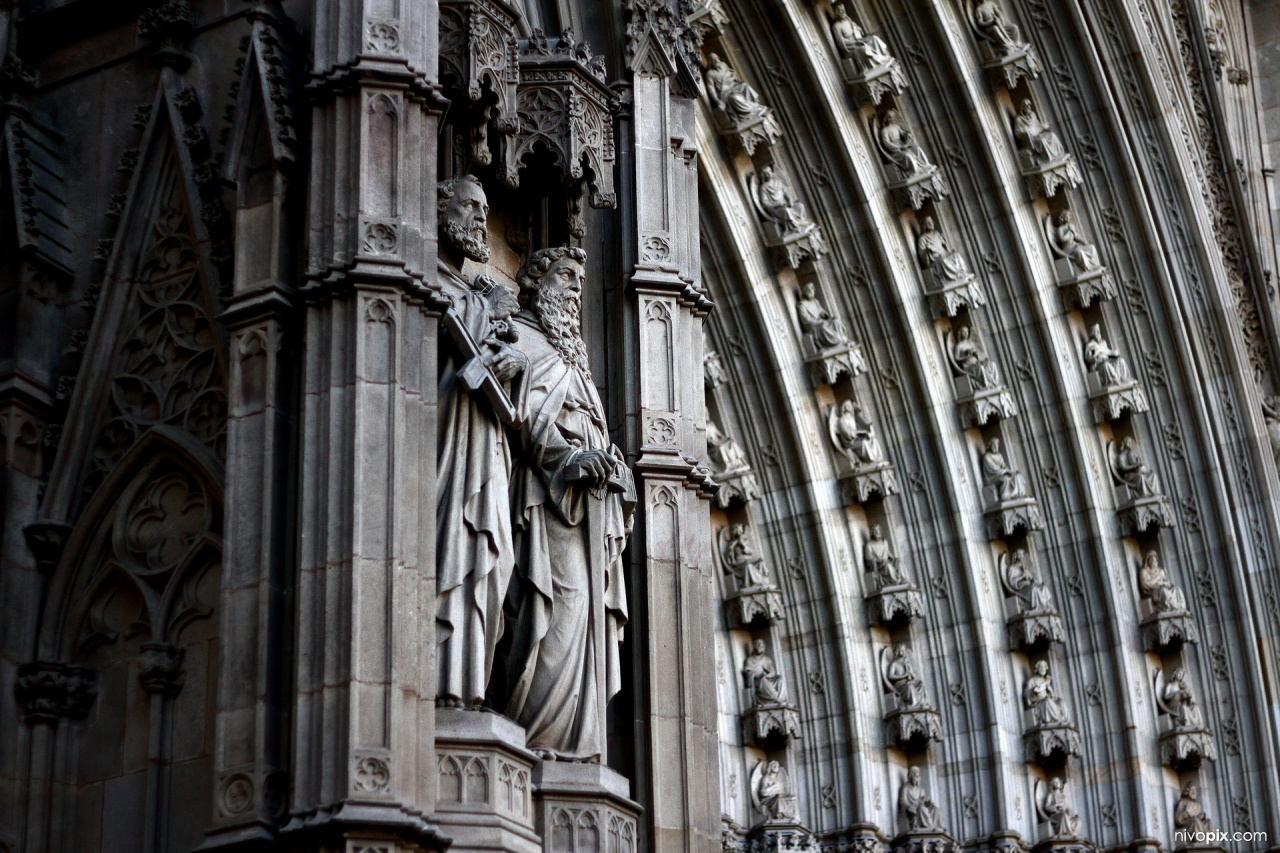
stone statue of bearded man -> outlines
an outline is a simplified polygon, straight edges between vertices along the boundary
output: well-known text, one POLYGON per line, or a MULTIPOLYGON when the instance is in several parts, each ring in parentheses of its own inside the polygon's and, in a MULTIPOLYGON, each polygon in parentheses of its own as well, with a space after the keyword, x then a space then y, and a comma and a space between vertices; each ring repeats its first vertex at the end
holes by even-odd
POLYGON ((515 343, 529 360, 515 400, 522 424, 511 483, 511 507, 517 567, 507 598, 508 619, 512 632, 504 712, 526 729, 528 746, 546 758, 604 761, 607 703, 621 688, 619 649, 627 613, 621 557, 629 532, 636 491, 620 450, 610 442, 603 406, 591 376, 580 328, 586 254, 578 248, 563 247, 534 251, 518 274, 522 311, 513 318, 519 342, 515 343))

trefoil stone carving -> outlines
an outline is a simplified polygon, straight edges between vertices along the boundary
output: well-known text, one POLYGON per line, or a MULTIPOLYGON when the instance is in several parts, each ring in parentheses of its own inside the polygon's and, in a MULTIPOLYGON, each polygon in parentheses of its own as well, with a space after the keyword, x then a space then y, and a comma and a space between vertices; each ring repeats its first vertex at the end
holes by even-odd
MULTIPOLYGON (((517 92, 517 108, 520 124, 518 147, 509 160, 517 171, 524 168, 523 157, 541 146, 551 153, 566 191, 569 208, 568 231, 579 240, 587 235, 581 200, 585 194, 592 208, 611 208, 617 205, 613 176, 616 153, 609 102, 613 94, 607 86, 604 57, 594 55, 587 44, 576 39, 571 28, 566 28, 558 39, 549 39, 538 29, 527 42, 520 42, 520 79, 517 92)), ((507 185, 515 186, 516 175, 502 175, 507 185)))
POLYGON ((748 179, 751 198, 765 229, 765 244, 774 251, 776 261, 795 269, 806 259, 817 259, 826 253, 827 247, 818 226, 807 216, 804 204, 799 201, 789 183, 770 166, 765 166, 757 173, 753 173, 748 179))
POLYGON ((1074 189, 1083 180, 1073 156, 1065 148, 1058 134, 1042 119, 1029 98, 1023 98, 1013 124, 1021 172, 1027 183, 1031 198, 1051 198, 1064 188, 1074 189))
POLYGON ((999 573, 1004 592, 1016 600, 1017 611, 1006 619, 1014 645, 1029 654, 1042 652, 1050 643, 1064 643, 1065 635, 1061 618, 1055 609, 1051 590, 1030 564, 1026 550, 1019 549, 999 557, 999 573))
POLYGON ((860 346, 850 340, 841 319, 830 312, 818 297, 815 282, 809 281, 802 284, 797 304, 797 313, 805 344, 807 365, 810 379, 815 387, 834 383, 842 376, 853 378, 867 372, 867 365, 860 346))
POLYGON ((1174 520, 1171 501, 1160 492, 1156 473, 1145 461, 1138 449, 1136 440, 1131 436, 1125 436, 1117 449, 1113 441, 1108 443, 1108 458, 1113 479, 1122 493, 1122 503, 1118 510, 1121 530, 1123 536, 1137 536, 1149 530, 1173 526, 1174 520))
POLYGON ((733 581, 733 588, 725 600, 731 626, 750 629, 766 627, 783 618, 781 595, 761 557, 756 552, 750 541, 749 527, 744 523, 735 522, 719 534, 719 549, 724 570, 733 581))
POLYGON ((1151 550, 1146 553, 1139 571, 1139 588, 1149 611, 1140 623, 1146 649, 1161 654, 1175 652, 1185 643, 1197 643, 1199 638, 1194 619, 1188 610, 1184 593, 1171 580, 1166 569, 1160 564, 1158 552, 1151 550))
POLYGON ((908 648, 901 643, 891 647, 882 648, 880 656, 881 677, 886 690, 894 695, 897 706, 884 716, 892 743, 905 752, 913 752, 928 748, 930 742, 941 738, 940 716, 929 700, 924 682, 910 658, 908 648))
POLYGON ((745 739, 764 749, 782 748, 791 738, 799 736, 799 710, 789 700, 785 684, 772 659, 767 653, 764 639, 756 638, 748 648, 742 671, 747 704, 742 717, 745 739))
POLYGON ((1074 213, 1068 208, 1055 215, 1047 216, 1044 221, 1046 238, 1053 257, 1058 286, 1070 308, 1085 309, 1097 301, 1110 300, 1116 295, 1116 288, 1110 272, 1101 262, 1099 252, 1095 244, 1084 240, 1074 213))
POLYGON ((1092 324, 1084 347, 1083 356, 1088 372, 1090 400, 1095 422, 1102 423, 1114 421, 1128 414, 1147 412, 1149 406, 1145 393, 1133 377, 1126 359, 1104 339, 1100 324, 1092 324))
POLYGON ((1040 660, 1035 663, 1033 672, 1024 684, 1022 696, 1029 726, 1024 733, 1024 747, 1027 753, 1027 760, 1046 766, 1055 766, 1063 763, 1071 756, 1080 756, 1080 737, 1077 729, 1071 722, 1064 700, 1058 695, 1046 661, 1040 660))
POLYGON ((516 155, 514 140, 520 128, 517 103, 520 74, 517 38, 519 11, 502 0, 442 0, 439 10, 440 52, 440 77, 444 88, 456 107, 468 112, 471 159, 479 166, 490 165, 492 158, 488 129, 491 123, 500 135, 499 145, 504 160, 499 172, 512 181, 519 166, 513 159, 516 155))
POLYGON ((917 239, 917 251, 920 264, 925 274, 926 295, 933 318, 954 317, 963 309, 987 304, 981 285, 971 270, 963 254, 953 249, 936 225, 933 216, 925 216, 922 222, 922 229, 917 239))
POLYGON ((899 110, 892 108, 874 118, 872 130, 886 170, 888 179, 887 186, 901 207, 918 210, 929 200, 937 201, 949 194, 949 187, 939 168, 931 162, 899 110))
POLYGON ((993 539, 1013 536, 1020 532, 1024 533, 1042 529, 1044 522, 1036 500, 1028 494, 1025 477, 1010 465, 1003 453, 1000 438, 991 438, 981 458, 984 502, 988 536, 993 539))
POLYGON ((863 556, 864 570, 868 579, 868 591, 866 598, 869 614, 873 622, 889 626, 898 625, 919 617, 923 612, 923 599, 920 591, 902 569, 897 555, 893 554, 880 526, 876 524, 872 528, 870 537, 863 546, 863 556))
POLYGON ((891 54, 886 43, 876 34, 867 32, 849 15, 843 3, 836 3, 834 9, 834 17, 831 22, 831 31, 841 58, 841 69, 845 81, 853 93, 858 104, 872 103, 878 105, 886 94, 899 95, 908 87, 908 80, 896 58, 891 54))
POLYGON ((837 406, 833 405, 828 408, 827 415, 828 434, 834 446, 846 460, 850 469, 840 475, 840 486, 844 503, 864 503, 876 496, 882 498, 899 493, 899 489, 893 467, 886 459, 873 425, 863 408, 850 399, 837 406))
POLYGON ((708 55, 708 65, 705 74, 706 91, 712 105, 718 132, 737 143, 748 156, 753 156, 758 146, 769 147, 782 136, 782 129, 771 109, 761 103, 759 93, 742 79, 717 53, 708 55))
POLYGON ((1024 78, 1036 79, 1041 71, 1041 66, 1032 48, 1022 37, 1019 27, 1009 20, 999 0, 967 0, 970 4, 970 21, 977 37, 980 58, 993 86, 1014 90, 1024 78))
MULTIPOLYGON (((1041 821, 1048 824, 1051 842, 1068 841, 1079 841, 1082 830, 1082 822, 1066 789, 1065 779, 1059 776, 1051 779, 1046 791, 1043 780, 1037 780, 1035 797, 1037 813, 1041 821)), ((1053 844, 1052 849, 1058 849, 1061 845, 1053 844)))
POLYGON ((1203 761, 1217 761, 1216 748, 1213 736, 1205 723, 1204 716, 1188 682, 1185 669, 1178 665, 1167 680, 1162 679, 1162 671, 1156 670, 1153 677, 1153 691, 1157 705, 1169 723, 1159 736, 1162 763, 1176 770, 1192 770, 1203 761))
POLYGON ((965 428, 980 427, 990 422, 1015 417, 1019 412, 1011 394, 1003 383, 999 366, 980 343, 973 338, 971 326, 965 325, 946 335, 945 342, 957 389, 957 400, 965 428))
POLYGON ((720 486, 715 499, 717 506, 723 509, 736 505, 744 505, 760 497, 760 488, 754 471, 736 440, 722 432, 715 423, 707 418, 707 436, 708 454, 716 480, 720 486))

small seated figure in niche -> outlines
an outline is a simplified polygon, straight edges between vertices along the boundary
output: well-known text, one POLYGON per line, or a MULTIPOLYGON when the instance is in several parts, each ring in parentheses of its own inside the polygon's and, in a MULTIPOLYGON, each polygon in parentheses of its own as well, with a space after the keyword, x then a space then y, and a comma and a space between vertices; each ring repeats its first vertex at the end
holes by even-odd
POLYGON ((1190 833, 1204 833, 1217 832, 1217 827, 1208 817, 1203 806, 1198 799, 1199 790, 1195 781, 1189 781, 1184 787, 1181 795, 1175 807, 1174 820, 1175 826, 1180 830, 1190 833))
POLYGON ((888 542, 885 538, 881 526, 877 524, 872 527, 871 535, 864 545, 863 554, 865 571, 875 574, 881 588, 904 585, 906 580, 899 567, 897 556, 892 553, 888 542))
POLYGON ((1277 468, 1280 468, 1280 395, 1269 395, 1263 399, 1262 408, 1269 438, 1277 468))
POLYGON ((899 809, 906 821, 909 831, 929 830, 941 828, 940 810, 921 783, 921 773, 918 765, 909 768, 907 779, 900 790, 898 803, 899 809))
POLYGON ((755 707, 787 704, 787 694, 781 673, 777 672, 773 661, 766 651, 765 640, 758 638, 752 642, 742 670, 745 685, 755 707))
POLYGON ((811 281, 801 284, 801 295, 797 303, 797 314, 802 331, 811 340, 815 350, 819 351, 848 345, 849 341, 840 318, 832 315, 818 298, 815 283, 811 281))
POLYGON ((750 466, 741 448, 735 440, 721 432, 716 424, 708 418, 706 422, 706 432, 709 458, 718 469, 719 473, 740 471, 750 466))
POLYGON ((865 32, 859 24, 851 18, 842 2, 835 5, 835 16, 831 24, 832 32, 842 57, 852 60, 857 69, 864 73, 882 68, 895 62, 885 42, 877 35, 865 32))
POLYGON ((1202 712, 1186 679, 1185 668, 1178 666, 1163 687, 1156 694, 1161 708, 1172 718, 1176 727, 1187 729, 1204 729, 1204 721, 1202 712))
POLYGON ((762 557, 756 555, 749 541, 748 527, 745 523, 737 522, 729 526, 726 540, 722 545, 722 558, 725 565, 733 575, 740 589, 760 587, 773 587, 762 557))
POLYGON ((878 136, 881 148, 887 160, 896 166, 904 180, 933 172, 935 168, 907 125, 900 111, 896 109, 891 109, 886 112, 881 120, 878 136))
POLYGON ((1050 245, 1054 254, 1067 260, 1081 272, 1092 272, 1102 268, 1098 250, 1095 244, 1086 241, 1082 238, 1074 213, 1069 209, 1064 209, 1055 217, 1050 217, 1047 221, 1047 232, 1050 245))
POLYGON ((898 644, 893 647, 891 660, 882 663, 884 681, 896 698, 900 709, 912 709, 928 707, 924 683, 916 671, 908 656, 908 648, 904 645, 898 644))
POLYGON ((1139 574, 1140 587, 1142 594, 1150 600, 1154 611, 1158 613, 1182 613, 1187 611, 1185 595, 1171 580, 1167 572, 1160 564, 1157 552, 1151 549, 1145 556, 1139 574))
POLYGON ((995 55, 1003 58, 1026 49, 1027 45, 1021 39, 1019 28, 1007 20, 1003 8, 998 0, 978 0, 974 9, 974 24, 979 36, 990 44, 995 55))
POLYGON ((1091 326, 1084 350, 1084 360, 1089 372, 1097 374, 1103 386, 1108 387, 1129 384, 1132 380, 1128 365, 1123 356, 1104 339, 1100 325, 1096 323, 1091 326))
POLYGON ((1027 494, 1026 483, 1020 472, 1011 467, 1001 451, 1001 439, 991 438, 981 459, 984 484, 993 487, 997 499, 1001 502, 1025 498, 1027 494))
POLYGON ((1072 806, 1070 798, 1066 791, 1063 778, 1056 777, 1051 780, 1049 790, 1039 804, 1040 817, 1050 825, 1053 836, 1064 837, 1080 837, 1082 822, 1072 806))
POLYGON ((790 822, 798 820, 799 815, 796 797, 790 790, 789 775, 777 760, 762 761, 753 770, 751 787, 753 804, 758 812, 762 814, 767 821, 783 821, 790 822))
POLYGON ((1119 452, 1114 455, 1112 462, 1113 475, 1118 482, 1126 486, 1134 497, 1150 497, 1158 494, 1158 484, 1155 472, 1145 461, 1137 448, 1136 440, 1131 436, 1127 436, 1121 442, 1119 452))
POLYGON ((1024 705, 1030 713, 1033 727, 1065 724, 1069 719, 1062 699, 1056 695, 1052 677, 1049 672, 1048 662, 1042 660, 1035 663, 1033 674, 1024 685, 1023 694, 1024 705))
POLYGON ((728 376, 720 356, 715 350, 708 350, 703 356, 704 378, 704 384, 710 388, 716 388, 728 382, 728 376))
POLYGON ((956 333, 956 339, 951 348, 952 363, 958 373, 967 377, 973 390, 987 390, 1000 386, 1000 373, 999 366, 972 336, 972 329, 968 326, 960 326, 956 333))
POLYGON ((1014 136, 1028 168, 1042 168, 1061 163, 1068 155, 1059 137, 1039 115, 1030 100, 1023 98, 1014 123, 1014 136))
POLYGON ((945 284, 966 282, 973 277, 964 256, 958 251, 951 249, 942 233, 938 230, 932 216, 925 216, 922 223, 922 230, 917 240, 917 248, 921 266, 932 273, 937 281, 945 284))
POLYGON ((777 175, 772 166, 765 166, 760 170, 758 183, 756 187, 756 200, 762 215, 777 225, 783 234, 796 234, 810 225, 805 213, 804 204, 798 200, 790 186, 777 175))
POLYGON ((769 113, 769 108, 761 103, 758 92, 742 80, 732 68, 717 54, 711 53, 708 59, 708 68, 706 72, 706 80, 707 90, 713 105, 724 113, 733 124, 738 125, 765 118, 769 113))
POLYGON ((1027 562, 1027 552, 1023 549, 1018 549, 1002 559, 1003 568, 1002 577, 1008 590, 1027 604, 1027 614, 1051 612, 1053 608, 1051 592, 1042 579, 1038 578, 1027 562))
POLYGON ((855 467, 878 464, 884 461, 884 455, 871 423, 862 407, 849 400, 838 406, 831 406, 828 411, 828 424, 830 437, 833 443, 846 457, 851 465, 855 467))

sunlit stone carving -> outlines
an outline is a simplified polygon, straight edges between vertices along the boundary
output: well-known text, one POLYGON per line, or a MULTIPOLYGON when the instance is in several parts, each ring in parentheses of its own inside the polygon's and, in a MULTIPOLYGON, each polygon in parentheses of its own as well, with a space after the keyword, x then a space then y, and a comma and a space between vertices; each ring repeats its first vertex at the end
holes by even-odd
POLYGON ((1214 739, 1205 722, 1203 713, 1188 682, 1185 669, 1179 665, 1162 685, 1162 673, 1158 669, 1153 676, 1153 691, 1157 704, 1167 721, 1167 726, 1160 734, 1161 763, 1178 770, 1195 769, 1203 760, 1215 761, 1217 757, 1214 739))
POLYGON ((970 20, 978 39, 980 57, 991 81, 994 86, 1015 89, 1024 78, 1036 79, 1041 71, 1041 67, 1032 48, 1023 38, 1019 28, 1011 22, 999 0, 966 0, 970 5, 970 20))
POLYGON ((754 628, 766 627, 782 618, 782 605, 780 593, 761 557, 756 552, 750 541, 750 531, 745 523, 737 522, 719 534, 720 555, 726 574, 733 580, 733 588, 726 599, 729 622, 733 627, 754 628))
POLYGON ((865 503, 874 496, 885 497, 898 493, 898 486, 892 465, 886 460, 873 426, 864 410, 851 399, 837 406, 829 406, 827 414, 828 435, 835 447, 843 456, 851 469, 840 475, 841 491, 846 503, 865 503))
POLYGON ((890 626, 909 621, 920 616, 924 610, 921 593, 902 569, 897 555, 893 554, 880 525, 872 526, 870 537, 863 546, 863 565, 868 581, 867 603, 871 621, 890 626))
POLYGON ((1082 179, 1074 158, 1065 148, 1059 136, 1038 113, 1030 99, 1023 98, 1013 123, 1014 135, 1018 150, 1021 170, 1032 198, 1051 198, 1064 188, 1076 188, 1082 179))
POLYGON ((1084 239, 1074 213, 1069 209, 1064 209, 1055 216, 1047 216, 1044 221, 1046 239, 1053 256, 1057 282, 1069 308, 1084 309, 1098 301, 1113 299, 1117 290, 1110 273, 1102 263, 1096 245, 1084 239))
POLYGON ((1080 755, 1080 738, 1076 727, 1071 723, 1065 702, 1057 693, 1047 662, 1041 659, 1034 666, 1033 673, 1024 684, 1022 695, 1028 723, 1028 727, 1023 737, 1028 760, 1047 766, 1060 765, 1070 757, 1080 755))
POLYGON ((991 438, 981 458, 981 468, 983 480, 983 493, 988 537, 995 538, 1007 537, 1042 529, 1044 524, 1036 500, 1028 494, 1025 479, 1005 458, 999 438, 991 438))
POLYGON ((889 51, 887 44, 876 34, 866 32, 848 13, 843 3, 836 3, 831 24, 831 31, 841 57, 841 67, 844 79, 860 105, 869 102, 878 105, 886 94, 900 95, 908 87, 908 81, 898 62, 889 51))
POLYGON ((1008 617, 1007 622, 1014 645, 1030 654, 1042 651, 1048 644, 1064 642, 1065 634, 1060 616, 1055 610, 1051 590, 1030 564, 1026 551, 1020 549, 999 558, 1000 579, 1006 594, 1016 600, 1017 611, 1008 617))
POLYGON ((1041 820, 1049 825, 1051 839, 1078 839, 1082 831, 1082 822, 1066 790, 1064 777, 1053 777, 1050 782, 1047 791, 1043 790, 1044 784, 1042 780, 1037 780, 1036 808, 1041 820))
POLYGON ((888 178, 888 187, 902 207, 918 210, 929 200, 937 201, 949 194, 949 188, 938 167, 932 163, 899 110, 893 108, 873 118, 872 129, 888 178))
POLYGON ((1118 450, 1113 441, 1108 444, 1108 456, 1113 479, 1121 492, 1122 503, 1118 510, 1122 534, 1126 536, 1137 536, 1149 530, 1173 526, 1174 520, 1171 502, 1160 492, 1156 473, 1145 461, 1138 449, 1136 440, 1130 435, 1121 440, 1118 450))
POLYGON ((807 364, 811 381, 816 386, 832 384, 842 376, 853 378, 868 371, 860 345, 849 340, 842 320, 827 309, 818 296, 815 282, 807 281, 801 285, 797 306, 798 321, 804 337, 807 364))
POLYGON ((769 146, 782 136, 782 130, 771 109, 761 103, 759 93, 742 79, 719 55, 712 53, 708 56, 708 66, 705 74, 706 90, 712 104, 720 134, 734 140, 748 156, 753 155, 759 146, 769 146))
POLYGON ((1012 396, 1002 381, 999 366, 972 333, 971 326, 964 325, 946 335, 945 342, 957 389, 957 402, 960 407, 962 420, 966 428, 980 427, 993 420, 1001 420, 1016 416, 1018 411, 1012 396))
POLYGON ((769 165, 748 178, 753 203, 765 229, 765 244, 773 250, 778 261, 794 269, 807 259, 817 259, 826 253, 827 247, 818 227, 806 214, 804 204, 799 201, 789 183, 769 165))
POLYGON ((953 317, 963 309, 987 304, 981 284, 971 270, 963 254, 952 248, 937 226, 932 216, 925 216, 921 224, 923 228, 917 239, 917 251, 920 264, 925 274, 926 294, 934 318, 953 317))
POLYGON ((902 750, 912 752, 927 748, 930 741, 941 738, 940 716, 928 698, 924 682, 909 657, 909 649, 904 645, 898 644, 881 650, 880 659, 881 676, 886 689, 895 697, 896 707, 884 715, 892 742, 902 750))
POLYGON ((756 475, 740 446, 735 439, 723 433, 712 420, 708 417, 706 429, 708 455, 716 481, 720 487, 715 497, 716 504, 721 508, 745 504, 760 497, 760 489, 756 475))
POLYGON ((782 675, 778 672, 771 657, 767 654, 764 640, 757 637, 749 647, 742 671, 747 700, 742 719, 746 739, 760 747, 770 749, 780 748, 799 733, 799 711, 789 700, 782 675))
POLYGON ((1132 375, 1127 362, 1119 352, 1106 341, 1099 324, 1092 324, 1082 354, 1088 373, 1091 406, 1095 422, 1102 423, 1116 420, 1127 414, 1147 412, 1149 406, 1145 393, 1132 375))
POLYGON ((1193 618, 1188 610, 1185 595, 1171 580, 1166 569, 1160 564, 1158 552, 1151 550, 1146 553, 1139 571, 1139 587, 1148 611, 1141 624, 1145 647, 1160 654, 1175 652, 1184 643, 1198 643, 1198 631, 1193 618))

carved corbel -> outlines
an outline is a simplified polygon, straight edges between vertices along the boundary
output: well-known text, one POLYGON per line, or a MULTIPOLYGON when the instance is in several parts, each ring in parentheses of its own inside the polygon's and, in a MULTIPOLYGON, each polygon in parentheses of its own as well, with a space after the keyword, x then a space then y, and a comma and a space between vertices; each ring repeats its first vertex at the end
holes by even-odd
POLYGON ((1017 499, 989 502, 984 512, 987 534, 990 539, 1010 538, 1044 529, 1044 521, 1036 499, 1032 497, 1025 497, 1017 499))
POLYGON ((520 128, 517 106, 520 71, 516 33, 520 12, 503 0, 443 0, 440 4, 440 76, 445 93, 466 112, 471 160, 481 166, 488 166, 493 160, 488 130, 491 123, 500 136, 494 141, 502 159, 501 174, 508 180, 514 180, 518 165, 515 161, 515 139, 520 128))
POLYGON ((37 570, 46 577, 51 576, 60 561, 72 527, 65 523, 47 520, 40 520, 27 525, 22 530, 30 551, 35 559, 37 570))
POLYGON ((1060 766, 1070 758, 1081 754, 1081 740, 1077 729, 1072 725, 1064 723, 1033 727, 1024 733, 1023 740, 1027 760, 1045 767, 1060 766))
POLYGON ((1145 648, 1158 654, 1167 654, 1175 652, 1187 643, 1196 644, 1199 639, 1198 630, 1193 618, 1189 612, 1152 612, 1141 621, 1140 626, 1145 648))
POLYGON ((517 91, 517 109, 520 123, 518 142, 512 155, 502 164, 501 177, 510 187, 518 184, 517 172, 525 167, 524 158, 538 149, 548 152, 561 175, 568 206, 568 232, 579 240, 587 234, 581 208, 584 194, 592 208, 614 208, 617 203, 612 177, 616 155, 604 57, 594 55, 587 44, 577 40, 571 29, 566 29, 559 38, 548 38, 538 29, 528 41, 521 42, 519 56, 520 80, 517 91))
POLYGON ((144 689, 149 693, 171 698, 180 692, 185 681, 185 675, 182 666, 185 655, 185 649, 165 643, 147 643, 142 645, 142 653, 140 657, 138 678, 144 689))
POLYGON ((83 719, 97 694, 96 675, 91 667, 47 661, 35 661, 19 667, 14 688, 15 697, 22 708, 24 720, 29 724, 42 723, 54 725, 62 718, 83 719))

